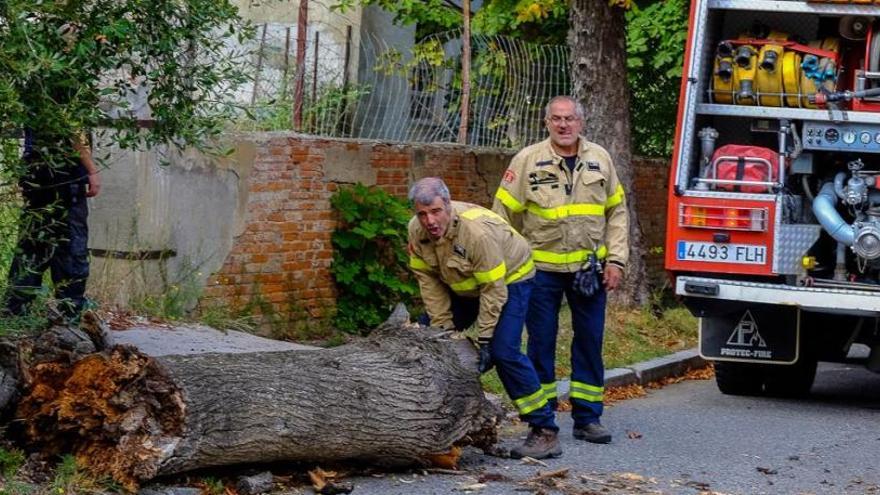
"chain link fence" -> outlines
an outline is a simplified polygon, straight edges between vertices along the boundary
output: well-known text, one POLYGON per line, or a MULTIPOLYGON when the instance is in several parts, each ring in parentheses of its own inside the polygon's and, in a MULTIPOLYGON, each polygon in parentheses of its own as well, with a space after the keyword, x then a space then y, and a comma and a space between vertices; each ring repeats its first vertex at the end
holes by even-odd
MULTIPOLYGON (((458 30, 433 35, 418 42, 345 28, 340 29, 320 24, 309 25, 307 39, 298 44, 295 27, 267 23, 258 28, 252 57, 253 81, 241 98, 246 101, 253 119, 242 124, 243 128, 255 130, 295 130, 312 135, 418 143, 457 142, 460 115, 462 71, 461 63, 462 37, 458 30)), ((506 37, 472 35, 472 58, 468 145, 504 148, 517 148, 543 139, 545 135, 542 119, 543 107, 552 96, 569 93, 569 52, 566 46, 537 45, 506 37)))

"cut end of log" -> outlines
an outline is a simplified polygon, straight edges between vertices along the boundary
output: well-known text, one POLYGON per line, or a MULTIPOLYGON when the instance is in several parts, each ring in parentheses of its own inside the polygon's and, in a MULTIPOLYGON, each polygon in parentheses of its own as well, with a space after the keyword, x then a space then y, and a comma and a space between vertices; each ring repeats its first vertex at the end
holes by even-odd
POLYGON ((27 422, 24 434, 28 442, 50 453, 72 451, 82 464, 98 474, 110 476, 131 490, 141 481, 154 477, 160 462, 182 432, 185 409, 180 392, 150 358, 129 347, 117 347, 108 352, 90 355, 72 364, 61 362, 40 363, 31 369, 31 388, 18 406, 16 417, 27 422))

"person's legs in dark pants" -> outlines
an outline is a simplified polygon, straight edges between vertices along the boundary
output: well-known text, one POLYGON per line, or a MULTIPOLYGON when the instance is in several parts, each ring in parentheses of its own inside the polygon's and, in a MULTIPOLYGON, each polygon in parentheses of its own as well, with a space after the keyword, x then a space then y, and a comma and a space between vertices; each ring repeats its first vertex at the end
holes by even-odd
POLYGON ((88 239, 88 209, 84 186, 79 185, 71 187, 71 193, 66 211, 67 215, 65 221, 66 234, 58 243, 55 253, 50 262, 50 268, 56 296, 59 300, 61 310, 68 317, 77 317, 84 307, 86 301, 85 294, 86 284, 89 274, 88 239))
POLYGON ((558 429, 555 420, 555 414, 548 403, 531 360, 521 352, 522 333, 529 304, 529 297, 534 281, 531 279, 508 286, 508 297, 495 328, 491 343, 491 353, 500 379, 508 395, 519 412, 521 419, 530 425, 530 432, 525 442, 511 450, 511 456, 515 458, 529 457, 536 458, 558 457, 563 453, 557 437, 558 429))
POLYGON ((534 366, 546 397, 552 410, 557 410, 555 361, 558 326, 558 317, 563 293, 568 274, 548 272, 538 270, 534 279, 534 284, 530 298, 526 322, 528 334, 528 343, 527 348, 528 356, 534 366))
POLYGON ((607 443, 611 438, 606 429, 598 427, 603 411, 604 387, 604 367, 602 352, 605 317, 606 293, 603 288, 591 297, 585 297, 568 288, 565 293, 571 307, 573 332, 572 353, 571 402, 576 437, 599 443, 607 443))
POLYGON ((63 213, 58 196, 51 191, 25 191, 25 206, 20 219, 19 238, 8 276, 8 287, 6 309, 9 314, 19 316, 26 314, 30 304, 41 290, 43 273, 48 269, 57 243, 59 226, 63 219, 63 213))

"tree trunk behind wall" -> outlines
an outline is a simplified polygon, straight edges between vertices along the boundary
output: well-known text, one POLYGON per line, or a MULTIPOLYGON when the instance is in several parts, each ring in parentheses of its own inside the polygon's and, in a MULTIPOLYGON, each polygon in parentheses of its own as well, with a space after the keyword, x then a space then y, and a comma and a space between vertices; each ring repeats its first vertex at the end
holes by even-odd
POLYGON ((630 214, 629 220, 630 252, 624 287, 612 299, 631 306, 647 303, 648 295, 645 259, 646 252, 639 222, 637 198, 633 191, 634 174, 631 149, 630 111, 629 90, 627 82, 624 9, 615 5, 609 5, 609 0, 574 0, 570 12, 571 27, 568 36, 568 44, 571 50, 572 93, 584 106, 586 117, 584 132, 588 139, 601 145, 609 151, 625 190, 630 214))

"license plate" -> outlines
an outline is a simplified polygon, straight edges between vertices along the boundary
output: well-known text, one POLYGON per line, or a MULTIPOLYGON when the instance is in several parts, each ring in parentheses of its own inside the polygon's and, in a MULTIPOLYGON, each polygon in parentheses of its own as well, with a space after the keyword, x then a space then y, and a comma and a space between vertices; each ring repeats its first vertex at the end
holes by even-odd
POLYGON ((747 264, 767 264, 767 246, 760 245, 738 244, 729 244, 702 242, 679 241, 677 245, 677 260, 747 264))

